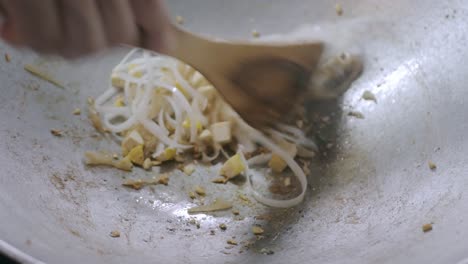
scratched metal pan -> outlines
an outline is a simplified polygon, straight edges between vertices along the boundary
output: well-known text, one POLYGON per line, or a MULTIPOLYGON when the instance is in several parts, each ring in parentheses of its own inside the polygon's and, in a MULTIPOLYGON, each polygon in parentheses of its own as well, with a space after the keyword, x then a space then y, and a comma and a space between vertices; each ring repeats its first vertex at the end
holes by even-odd
POLYGON ((312 169, 307 197, 302 205, 285 211, 272 210, 238 198, 249 195, 241 183, 216 186, 206 183, 217 171, 211 167, 200 168, 190 178, 179 172, 172 172, 169 185, 135 191, 121 188, 122 178, 148 177, 149 173, 137 170, 130 174, 106 168, 87 168, 82 164, 83 151, 100 149, 118 149, 114 141, 96 136, 84 113, 80 116, 72 115, 75 108, 85 109, 87 96, 96 96, 106 88, 109 72, 124 54, 123 50, 73 63, 41 58, 32 53, 16 51, 0 43, 0 52, 10 54, 11 62, 0 62, 0 150, 0 250, 13 258, 28 263, 368 263, 465 263, 468 256, 468 161, 467 44, 468 7, 465 1, 428 1, 416 0, 342 1, 343 16, 337 16, 333 2, 322 0, 256 1, 221 1, 217 0, 183 1, 170 1, 171 14, 184 16, 186 27, 198 32, 217 36, 241 39, 250 38, 253 28, 263 35, 288 32, 304 24, 332 24, 335 41, 342 41, 358 50, 364 61, 365 71, 341 100, 313 105, 311 110, 324 112, 320 116, 332 118, 328 126, 321 127, 316 138, 322 150, 312 169), (207 187, 207 201, 215 195, 223 195, 234 201, 234 206, 241 210, 239 217, 228 211, 210 215, 187 216, 186 207, 194 206, 186 194, 196 183, 207 187), (36 78, 22 70, 28 62, 48 72, 65 85, 64 90, 36 78), (265 228, 264 238, 253 242, 250 228, 255 223, 265 228), (362 100, 362 94, 367 90, 375 94, 377 102, 362 100), (54 128, 65 131, 61 138, 53 137, 49 131, 54 128), (348 115, 350 111, 363 113, 364 120, 348 115), (120 238, 111 238, 110 231, 120 231, 120 238), (240 245, 228 246, 227 239, 235 239, 240 245), (421 227, 432 223, 432 230, 425 233, 421 227), (228 229, 222 232, 217 226, 224 222, 228 229), (434 171, 428 167, 430 160, 438 167, 434 171), (246 241, 252 242, 248 250, 243 247, 246 241), (268 215, 261 220, 254 216, 268 215))

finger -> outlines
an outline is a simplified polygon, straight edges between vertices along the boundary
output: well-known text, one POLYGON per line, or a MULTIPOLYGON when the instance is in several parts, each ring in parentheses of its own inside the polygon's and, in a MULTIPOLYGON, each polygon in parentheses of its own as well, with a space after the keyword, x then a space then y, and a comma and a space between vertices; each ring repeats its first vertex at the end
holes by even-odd
POLYGON ((106 39, 102 22, 100 17, 98 8, 94 0, 59 0, 61 5, 63 23, 64 27, 65 43, 61 54, 67 57, 75 57, 92 53, 104 49, 107 45, 106 39))
POLYGON ((18 30, 16 29, 14 21, 14 17, 12 15, 12 11, 11 0, 0 0, 0 11, 2 12, 3 18, 1 37, 7 42, 13 45, 20 46, 21 46, 24 41, 22 41, 19 37, 17 33, 18 30))
POLYGON ((55 0, 27 1, 29 0, 2 0, 2 7, 6 10, 7 20, 4 29, 4 37, 13 44, 20 45, 26 45, 38 51, 45 52, 51 52, 55 51, 61 47, 62 43, 61 27, 59 21, 57 5, 55 0))
POLYGON ((131 2, 136 21, 140 29, 140 45, 144 48, 160 51, 165 49, 167 45, 168 29, 170 25, 169 19, 167 16, 165 8, 161 0, 133 0, 131 2))
POLYGON ((103 25, 108 44, 113 45, 121 43, 132 45, 137 45, 138 39, 136 23, 132 8, 128 0, 97 0, 98 6, 100 12, 103 25))
POLYGON ((3 31, 6 19, 6 12, 2 6, 2 2, 0 0, 0 38, 3 34, 3 31))

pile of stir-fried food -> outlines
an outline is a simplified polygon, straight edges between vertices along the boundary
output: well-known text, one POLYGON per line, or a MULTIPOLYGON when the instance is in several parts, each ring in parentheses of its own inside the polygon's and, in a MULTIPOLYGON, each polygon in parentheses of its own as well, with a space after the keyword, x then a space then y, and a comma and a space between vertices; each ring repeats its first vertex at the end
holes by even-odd
MULTIPOLYGON (((219 161, 224 163, 219 172, 219 177, 207 180, 216 183, 225 183, 242 174, 246 177, 254 197, 263 204, 276 207, 291 207, 301 202, 306 191, 307 181, 306 175, 297 161, 298 158, 312 158, 316 149, 315 143, 306 137, 299 127, 280 123, 273 127, 260 132, 247 124, 222 98, 211 84, 198 72, 189 66, 171 58, 158 55, 146 51, 135 49, 124 58, 120 64, 116 66, 111 75, 111 87, 91 103, 90 117, 97 130, 112 132, 121 141, 121 157, 116 157, 106 153, 86 152, 87 163, 91 165, 110 165, 122 170, 131 171, 134 165, 148 170, 154 166, 159 166, 169 161, 183 162, 186 157, 208 163, 219 161), (301 189, 299 196, 284 200, 267 197, 254 190, 251 185, 249 166, 263 166, 275 175, 288 171, 293 172, 301 189)), ((191 173, 195 168, 188 166, 185 173, 191 173)), ((148 183, 140 181, 136 187, 140 187, 148 183)), ((164 178, 154 180, 164 182, 164 178)))

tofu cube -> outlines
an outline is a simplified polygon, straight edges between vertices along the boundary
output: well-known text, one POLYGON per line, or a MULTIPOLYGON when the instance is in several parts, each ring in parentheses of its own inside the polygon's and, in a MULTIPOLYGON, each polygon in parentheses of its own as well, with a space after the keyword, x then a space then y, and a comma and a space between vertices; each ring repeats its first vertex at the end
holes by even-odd
POLYGON ((210 129, 214 143, 225 144, 230 143, 232 139, 231 130, 231 126, 230 122, 221 122, 211 125, 210 129))
MULTIPOLYGON (((287 167, 287 163, 279 156, 277 154, 273 153, 271 158, 268 164, 272 171, 276 173, 281 173, 287 167)), ((297 153, 297 148, 296 144, 291 143, 284 141, 280 143, 280 147, 293 157, 295 157, 297 153)))
POLYGON ((246 167, 240 155, 241 154, 236 154, 227 160, 223 165, 221 169, 220 174, 228 179, 234 178, 240 174, 244 171, 245 171, 246 167))
POLYGON ((127 155, 131 150, 140 145, 144 145, 144 141, 142 137, 138 131, 134 130, 133 130, 126 136, 122 142, 121 147, 123 156, 127 156, 127 155))
POLYGON ((216 98, 217 92, 215 88, 211 85, 207 85, 200 87, 198 90, 207 100, 212 101, 216 98))

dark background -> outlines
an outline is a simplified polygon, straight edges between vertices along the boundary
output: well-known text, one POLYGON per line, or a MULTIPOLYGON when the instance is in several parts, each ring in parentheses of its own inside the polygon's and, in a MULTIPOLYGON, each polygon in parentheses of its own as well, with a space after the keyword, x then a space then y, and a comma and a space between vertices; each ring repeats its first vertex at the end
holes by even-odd
POLYGON ((20 264, 17 262, 12 260, 6 256, 1 253, 0 254, 0 263, 3 264, 20 264))

